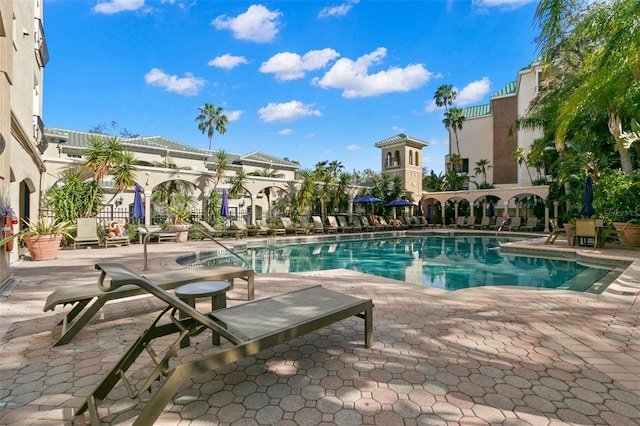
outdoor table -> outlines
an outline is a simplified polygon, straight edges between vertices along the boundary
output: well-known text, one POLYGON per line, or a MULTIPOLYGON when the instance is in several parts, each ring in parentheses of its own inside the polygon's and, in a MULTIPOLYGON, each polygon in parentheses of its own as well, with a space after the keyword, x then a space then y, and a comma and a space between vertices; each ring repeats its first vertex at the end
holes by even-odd
MULTIPOLYGON (((197 298, 206 297, 211 297, 211 310, 214 311, 226 307, 226 293, 230 287, 229 281, 201 281, 184 285, 176 288, 175 293, 177 297, 195 309, 195 303, 197 298)), ((212 332, 212 343, 217 346, 220 345, 220 337, 216 332, 212 332)), ((181 344, 181 347, 186 347, 190 344, 188 335, 181 344)), ((180 318, 183 318, 182 313, 180 313, 180 318)))

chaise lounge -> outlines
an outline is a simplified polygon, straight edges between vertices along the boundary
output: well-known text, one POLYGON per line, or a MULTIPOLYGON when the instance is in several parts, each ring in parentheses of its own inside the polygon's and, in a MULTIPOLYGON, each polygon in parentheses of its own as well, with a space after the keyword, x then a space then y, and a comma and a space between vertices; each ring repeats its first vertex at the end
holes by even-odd
MULTIPOLYGON (((145 294, 145 291, 136 286, 122 286, 115 290, 108 292, 101 291, 95 284, 76 285, 57 289, 48 296, 43 311, 54 310, 56 306, 69 304, 73 307, 57 325, 61 326, 61 337, 55 342, 54 346, 64 345, 70 342, 76 335, 108 301, 127 298, 145 294)), ((213 267, 203 268, 183 269, 152 274, 148 274, 144 277, 151 281, 157 286, 165 290, 172 290, 180 285, 198 281, 215 280, 228 280, 233 287, 233 279, 238 278, 246 281, 248 288, 248 300, 254 300, 254 270, 232 265, 218 265, 213 267)))
POLYGON ((316 286, 202 314, 181 300, 163 290, 149 280, 138 275, 118 264, 106 263, 95 265, 101 272, 98 283, 99 287, 108 293, 124 286, 134 285, 164 301, 168 305, 151 325, 145 330, 122 356, 94 390, 75 414, 79 415, 88 410, 91 424, 100 424, 99 405, 121 379, 131 398, 139 398, 143 406, 141 412, 133 422, 134 425, 152 425, 183 384, 195 377, 300 336, 353 316, 364 319, 364 344, 368 349, 372 344, 372 301, 353 297, 316 286), (225 344, 217 350, 205 351, 203 355, 172 359, 177 356, 179 348, 190 337, 204 332, 208 331, 225 339, 230 344, 225 344), (139 384, 134 388, 129 377, 139 377, 139 384), (160 348, 152 348, 155 338, 160 338, 160 348), (139 367, 139 371, 134 371, 128 376, 127 371, 132 367, 139 367), (147 368, 149 358, 156 368, 147 368), (143 361, 138 360, 140 355, 146 355, 143 361), (174 337, 173 343, 166 336, 174 337))

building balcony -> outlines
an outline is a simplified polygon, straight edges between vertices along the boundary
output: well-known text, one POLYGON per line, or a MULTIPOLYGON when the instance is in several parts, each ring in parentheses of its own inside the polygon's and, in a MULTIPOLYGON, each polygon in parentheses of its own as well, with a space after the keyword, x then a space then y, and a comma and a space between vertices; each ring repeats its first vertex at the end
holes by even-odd
POLYGON ((34 114, 33 119, 33 129, 34 141, 37 148, 41 154, 44 154, 48 146, 48 142, 44 132, 44 125, 42 120, 40 116, 34 114))
POLYGON ((41 68, 47 64, 49 60, 49 53, 43 26, 41 19, 36 19, 37 23, 36 24, 37 30, 35 35, 36 51, 35 53, 38 64, 41 68))

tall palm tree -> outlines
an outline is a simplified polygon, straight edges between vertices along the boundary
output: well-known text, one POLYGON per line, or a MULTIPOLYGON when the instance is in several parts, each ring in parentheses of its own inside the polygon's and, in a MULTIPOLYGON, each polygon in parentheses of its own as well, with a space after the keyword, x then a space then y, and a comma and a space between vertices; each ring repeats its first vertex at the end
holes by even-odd
POLYGON ((453 132, 455 137, 457 150, 457 154, 460 155, 460 150, 458 137, 457 130, 461 130, 463 127, 463 122, 465 121, 465 117, 462 109, 453 107, 446 113, 442 122, 446 127, 447 129, 451 129, 453 132))
POLYGON ((225 114, 224 116, 222 107, 217 107, 213 104, 205 103, 203 107, 199 108, 200 114, 196 117, 196 121, 198 121, 198 128, 203 134, 206 132, 209 139, 209 150, 212 150, 212 140, 213 136, 216 131, 221 135, 225 134, 227 129, 226 128, 228 124, 228 118, 225 114))
POLYGON ((487 170, 492 167, 489 160, 487 159, 480 159, 479 161, 475 163, 476 165, 474 172, 476 176, 480 174, 481 175, 483 176, 483 184, 487 185, 486 184, 486 180, 487 170))
MULTIPOLYGON (((276 170, 268 168, 261 169, 263 170, 248 173, 248 175, 255 176, 270 178, 281 178, 284 176, 276 170)), ((271 187, 268 187, 263 190, 267 199, 268 207, 269 208, 268 215, 270 214, 271 202, 270 204, 271 187)))
POLYGON ((441 107, 445 106, 445 112, 448 112, 448 107, 452 105, 456 97, 457 93, 454 89, 452 85, 440 85, 436 90, 434 97, 435 102, 437 106, 441 107))
POLYGON ((215 153, 217 165, 215 178, 214 189, 215 190, 220 182, 224 176, 225 172, 229 169, 229 156, 227 152, 223 150, 220 150, 215 153))

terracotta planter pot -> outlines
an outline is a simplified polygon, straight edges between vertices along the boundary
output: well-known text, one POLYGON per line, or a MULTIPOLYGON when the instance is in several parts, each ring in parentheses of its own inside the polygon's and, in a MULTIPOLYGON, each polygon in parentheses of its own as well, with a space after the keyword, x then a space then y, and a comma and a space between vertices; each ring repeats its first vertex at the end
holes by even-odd
POLYGON ((57 256, 63 236, 58 234, 59 235, 41 235, 27 236, 23 237, 29 251, 32 260, 38 261, 41 260, 46 260, 55 259, 57 256))
MULTIPOLYGON (((171 225, 169 226, 169 230, 186 230, 190 229, 191 225, 189 224, 174 224, 176 225, 171 225)), ((176 242, 184 242, 188 240, 188 237, 189 233, 187 232, 181 232, 176 234, 176 242)))
POLYGON ((617 231, 623 231, 624 235, 629 241, 632 246, 640 246, 640 225, 636 224, 629 223, 629 224, 621 222, 614 222, 613 225, 617 231))

